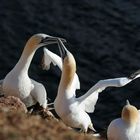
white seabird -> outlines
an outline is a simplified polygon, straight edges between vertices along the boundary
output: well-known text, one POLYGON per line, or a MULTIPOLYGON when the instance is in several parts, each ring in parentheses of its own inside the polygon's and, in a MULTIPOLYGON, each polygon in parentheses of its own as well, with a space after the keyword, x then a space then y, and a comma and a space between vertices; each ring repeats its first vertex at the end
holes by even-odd
POLYGON ((13 69, 8 73, 4 79, 0 81, 2 85, 1 86, 1 91, 3 92, 4 96, 15 96, 19 98, 25 103, 26 107, 29 107, 37 103, 37 102, 45 109, 47 106, 47 94, 45 88, 41 83, 37 82, 29 77, 28 72, 29 67, 33 57, 37 49, 43 46, 55 43, 57 43, 57 38, 44 34, 36 34, 32 36, 27 42, 21 56, 19 60, 13 69))
POLYGON ((60 57, 50 51, 46 49, 44 49, 44 63, 43 65, 48 68, 51 62, 55 65, 58 65, 60 69, 62 69, 61 81, 60 82, 58 90, 58 93, 54 103, 55 109, 55 110, 64 123, 71 127, 77 128, 81 128, 82 132, 87 132, 88 127, 94 131, 93 125, 89 116, 87 112, 89 113, 94 112, 95 106, 98 99, 98 94, 108 87, 120 87, 124 86, 133 80, 139 77, 140 77, 140 73, 136 73, 132 74, 129 78, 126 77, 118 78, 103 80, 101 80, 91 88, 90 88, 88 92, 84 95, 78 98, 75 97, 75 92, 78 86, 76 85, 80 85, 79 78, 76 81, 76 65, 75 60, 73 56, 66 48, 63 43, 59 39, 59 44, 61 55, 61 57, 64 59, 61 61, 60 57), (63 60, 63 65, 62 63, 63 60))
POLYGON ((107 133, 108 140, 140 140, 140 113, 135 106, 130 105, 129 101, 127 101, 127 103, 123 108, 121 116, 121 118, 116 119, 111 122, 108 128, 107 133))
MULTIPOLYGON (((58 66, 61 71, 62 71, 62 66, 63 68, 62 64, 62 60, 61 57, 60 57, 46 48, 42 49, 44 50, 44 53, 42 61, 42 68, 45 70, 49 70, 50 66, 50 65, 52 62, 54 66, 58 66)), ((76 89, 80 89, 80 83, 78 75, 75 73, 73 82, 73 86, 74 84, 76 89)))
POLYGON ((109 87, 120 87, 124 86, 133 80, 139 77, 140 75, 139 73, 135 73, 130 76, 130 78, 125 77, 119 78, 109 79, 105 80, 101 80, 90 89, 89 90, 86 94, 78 98, 75 97, 75 91, 80 84, 79 80, 73 80, 75 79, 76 71, 76 65, 75 60, 73 56, 66 48, 63 43, 59 39, 59 44, 61 55, 63 59, 61 62, 60 57, 46 49, 44 49, 44 67, 49 66, 51 62, 55 65, 58 65, 60 69, 62 69, 61 81, 60 82, 58 90, 58 93, 54 103, 55 109, 55 110, 64 123, 71 127, 77 128, 81 128, 82 132, 87 132, 88 127, 89 128, 93 130, 94 130, 91 120, 87 112, 89 113, 94 112, 95 106, 98 99, 98 94, 106 88, 109 87), (63 60, 63 65, 62 63, 63 60))

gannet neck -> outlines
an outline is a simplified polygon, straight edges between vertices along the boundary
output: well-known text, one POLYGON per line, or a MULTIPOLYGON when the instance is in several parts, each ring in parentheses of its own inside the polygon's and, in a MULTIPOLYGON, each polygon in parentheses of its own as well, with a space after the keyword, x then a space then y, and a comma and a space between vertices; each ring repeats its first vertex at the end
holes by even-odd
POLYGON ((18 62, 15 66, 14 69, 16 69, 16 72, 20 72, 25 71, 23 72, 28 73, 28 70, 31 62, 36 50, 41 46, 39 46, 35 45, 34 41, 31 41, 29 40, 26 45, 18 62))
MULTIPOLYGON (((20 71, 18 72, 24 71, 22 72, 27 73, 31 62, 36 50, 41 47, 45 45, 47 45, 57 43, 57 37, 53 37, 45 34, 39 33, 41 34, 36 34, 31 37, 27 42, 22 54, 21 57, 18 62, 14 69, 16 72, 20 71)), ((63 39, 61 40, 65 42, 65 40, 63 39)))
POLYGON ((138 123, 139 114, 137 108, 133 106, 128 104, 129 105, 125 105, 122 111, 122 119, 126 122, 131 125, 136 125, 137 121, 138 123))
POLYGON ((72 54, 71 53, 67 53, 69 54, 65 57, 63 64, 62 76, 61 77, 60 85, 64 87, 62 88, 64 88, 68 89, 71 85, 74 78, 74 77, 76 70, 76 63, 74 58, 72 54))

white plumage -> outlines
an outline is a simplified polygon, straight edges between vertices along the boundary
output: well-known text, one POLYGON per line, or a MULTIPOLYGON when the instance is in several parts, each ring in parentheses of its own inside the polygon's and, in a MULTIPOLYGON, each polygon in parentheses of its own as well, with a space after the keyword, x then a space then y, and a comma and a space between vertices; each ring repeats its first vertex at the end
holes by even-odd
MULTIPOLYGON (((62 66, 63 68, 62 64, 62 60, 61 57, 60 57, 47 49, 47 48, 42 49, 44 50, 44 54, 42 66, 43 66, 43 69, 48 70, 50 68, 50 64, 53 63, 54 66, 58 66, 61 71, 62 71, 62 66)), ((80 89, 80 83, 78 75, 75 73, 73 83, 72 83, 75 87, 75 89, 80 89)))
POLYGON ((108 128, 107 132, 108 140, 140 140, 140 113, 137 109, 137 108, 129 104, 128 104, 126 105, 125 105, 122 111, 122 114, 121 118, 116 119, 111 122, 108 128))
POLYGON ((69 126, 76 128, 81 128, 82 131, 87 132, 88 127, 89 128, 93 130, 94 130, 91 120, 87 112, 94 112, 95 106, 98 99, 98 94, 108 87, 121 87, 127 84, 136 78, 138 78, 140 75, 138 74, 134 77, 132 79, 126 77, 110 79, 105 80, 101 80, 96 84, 86 93, 82 96, 78 98, 75 97, 75 93, 76 89, 79 89, 80 81, 79 83, 79 78, 74 77, 78 77, 76 73, 76 65, 75 60, 73 56, 65 47, 63 43, 59 39, 59 46, 61 51, 60 51, 62 56, 61 57, 65 59, 61 61, 60 57, 46 49, 44 49, 44 67, 49 67, 51 62, 55 65, 57 65, 62 71, 61 79, 58 90, 58 93, 54 103, 55 107, 55 109, 60 118, 69 126))
POLYGON ((47 106, 47 94, 44 86, 40 83, 35 81, 29 77, 28 72, 29 67, 33 57, 37 49, 43 46, 54 43, 57 43, 57 38, 44 34, 35 34, 28 40, 26 44, 22 54, 19 60, 13 69, 9 72, 1 83, 2 83, 2 87, 1 89, 5 96, 14 96, 18 97, 24 102, 27 107, 29 107, 37 103, 37 102, 45 109, 47 106))

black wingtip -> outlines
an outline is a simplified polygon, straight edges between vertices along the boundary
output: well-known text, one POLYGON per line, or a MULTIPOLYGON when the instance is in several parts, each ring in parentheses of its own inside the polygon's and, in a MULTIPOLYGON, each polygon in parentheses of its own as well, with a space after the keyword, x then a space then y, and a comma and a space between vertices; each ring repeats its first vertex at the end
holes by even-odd
POLYGON ((140 69, 130 75, 128 78, 130 79, 134 79, 136 76, 140 74, 140 69))

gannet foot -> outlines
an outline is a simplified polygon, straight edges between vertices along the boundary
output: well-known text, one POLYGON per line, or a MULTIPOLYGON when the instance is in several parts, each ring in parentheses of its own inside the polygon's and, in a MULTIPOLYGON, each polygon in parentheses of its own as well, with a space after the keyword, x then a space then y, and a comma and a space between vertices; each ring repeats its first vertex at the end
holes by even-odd
POLYGON ((87 130, 82 128, 80 129, 80 133, 82 133, 87 134, 87 130))
POLYGON ((32 107, 29 111, 28 109, 28 113, 31 114, 33 113, 33 109, 32 107))
POLYGON ((37 109, 38 111, 40 107, 38 103, 36 103, 36 104, 29 107, 27 107, 28 113, 31 114, 35 115, 37 111, 37 109))
POLYGON ((40 111, 40 115, 44 118, 50 119, 55 118, 53 114, 48 110, 50 109, 46 109, 44 107, 42 111, 40 111))

